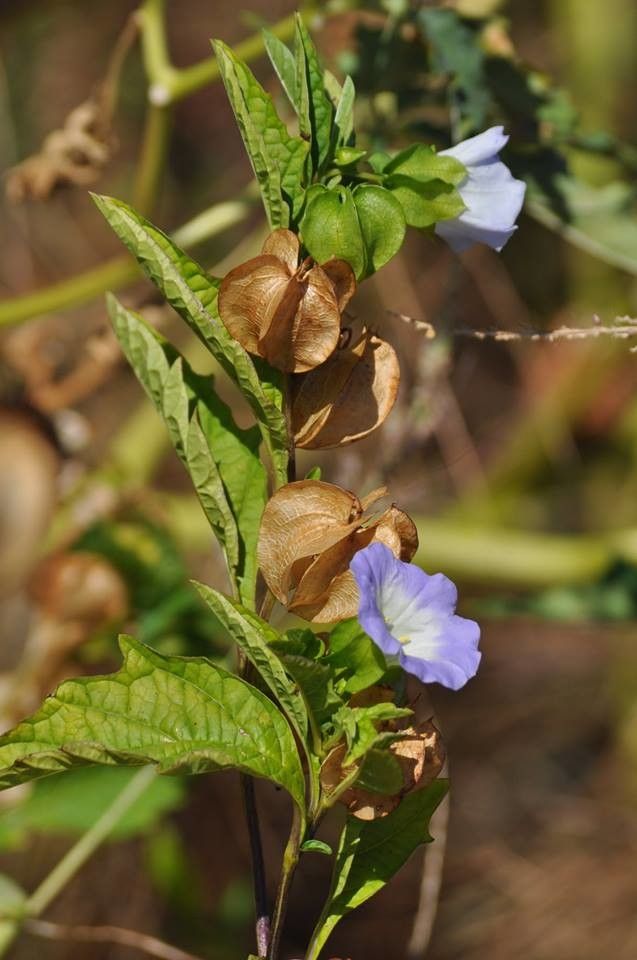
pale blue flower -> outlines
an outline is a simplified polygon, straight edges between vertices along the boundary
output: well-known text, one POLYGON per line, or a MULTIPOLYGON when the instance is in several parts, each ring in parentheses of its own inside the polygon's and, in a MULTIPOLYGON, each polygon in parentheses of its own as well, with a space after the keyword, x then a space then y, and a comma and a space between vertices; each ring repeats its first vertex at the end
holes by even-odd
POLYGON ((428 575, 415 565, 398 560, 384 544, 376 542, 355 554, 350 564, 360 595, 358 619, 364 630, 389 658, 396 658, 405 670, 425 682, 436 682, 456 691, 476 674, 481 657, 478 647, 480 628, 476 622, 456 615, 457 591, 452 581, 442 574, 428 575))
POLYGON ((509 140, 502 126, 496 126, 440 153, 455 158, 467 168, 467 175, 457 188, 466 208, 457 218, 438 222, 435 231, 458 253, 477 243, 483 243, 500 252, 517 228, 515 223, 523 204, 526 187, 523 182, 514 178, 505 164, 499 160, 499 153, 509 140))

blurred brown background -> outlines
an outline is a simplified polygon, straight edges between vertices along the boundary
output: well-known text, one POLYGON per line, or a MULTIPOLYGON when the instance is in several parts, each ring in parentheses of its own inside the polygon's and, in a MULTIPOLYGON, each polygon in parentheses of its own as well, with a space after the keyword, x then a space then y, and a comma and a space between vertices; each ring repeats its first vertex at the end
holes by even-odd
MULTIPOLYGON (((603 953, 620 960, 637 958, 637 628, 637 366, 628 341, 605 339, 555 344, 482 342, 454 335, 458 328, 528 332, 637 314, 637 267, 620 270, 527 216, 502 257, 480 248, 456 262, 443 247, 414 234, 401 255, 361 290, 356 306, 400 351, 403 376, 400 404, 379 435, 339 452, 302 458, 302 469, 320 461, 326 478, 363 492, 385 481, 399 504, 421 519, 422 561, 459 578, 465 608, 484 622, 484 665, 478 679, 459 695, 431 694, 448 742, 453 788, 441 903, 429 954, 430 960, 592 960, 603 953), (442 335, 430 342, 391 311, 433 322, 442 335)), ((101 292, 68 310, 47 299, 47 288, 75 276, 95 287, 94 269, 122 253, 87 194, 87 187, 132 201, 145 120, 146 82, 137 51, 124 62, 111 129, 97 139, 94 180, 17 202, 25 183, 5 178, 14 198, 0 202, 0 322, 0 709, 5 727, 27 713, 60 677, 114 665, 113 624, 138 623, 154 643, 151 588, 144 594, 145 549, 169 577, 162 543, 138 526, 140 516, 167 533, 184 561, 169 589, 192 573, 218 582, 218 561, 159 425, 109 335, 101 292), (92 524, 123 522, 135 565, 135 585, 108 559, 96 560, 95 536, 77 562, 68 552, 92 524), (42 302, 23 301, 25 320, 13 299, 45 290, 42 302)), ((109 923, 155 932, 212 960, 243 958, 251 948, 248 858, 233 776, 198 779, 163 818, 139 836, 104 846, 46 915, 63 923, 109 923)), ((135 2, 9 2, 0 4, 0 168, 6 171, 38 152, 49 133, 69 127, 68 115, 95 92, 135 2)), ((569 90, 586 130, 606 129, 629 145, 636 142, 637 9, 631 0, 608 0, 602 5, 573 0, 514 0, 500 5, 519 55, 569 90)), ((216 82, 180 102, 174 111, 161 186, 148 215, 169 231, 214 203, 236 197, 251 175, 222 85, 216 82)), ((339 927, 327 954, 362 960, 420 957, 427 918, 418 908, 421 877, 436 885, 436 854, 415 857, 396 882, 339 927)), ((181 67, 208 56, 211 35, 232 44, 292 12, 293 4, 251 1, 248 14, 231 4, 171 0, 167 9, 172 58, 181 67)), ((70 844, 66 831, 36 828, 17 843, 0 842, 0 869, 32 890, 70 844)), ((324 4, 326 16, 315 35, 328 65, 337 72, 356 49, 359 27, 377 23, 378 10, 336 10, 324 4)), ((295 885, 285 957, 299 956, 319 907, 326 870, 320 858, 308 858, 295 885)), ((23 936, 12 958, 131 960, 140 954, 120 946, 78 946, 23 936)), ((243 260, 261 216, 257 207, 247 220, 199 246, 198 258, 211 267, 239 244, 231 262, 243 260)), ((184 331, 143 281, 132 280, 123 296, 183 345, 184 331)), ((276 862, 288 812, 283 797, 260 785, 267 858, 276 862)), ((619 178, 617 159, 573 153, 573 168, 591 184, 606 186, 619 178)), ((205 625, 163 612, 167 649, 205 643, 205 625)), ((382 113, 384 76, 367 99, 382 113)), ((272 76, 261 57, 252 67, 272 90, 272 76)), ((49 170, 30 172, 44 194, 49 170)), ((8 814, 20 798, 8 794, 0 820, 8 814)), ((637 254, 627 233, 626 254, 637 254)))

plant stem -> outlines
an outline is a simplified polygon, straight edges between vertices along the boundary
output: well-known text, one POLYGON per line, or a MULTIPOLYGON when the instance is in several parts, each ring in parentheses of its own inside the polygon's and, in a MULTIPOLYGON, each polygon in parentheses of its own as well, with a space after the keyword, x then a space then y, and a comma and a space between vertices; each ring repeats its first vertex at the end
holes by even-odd
POLYGON ((133 205, 137 211, 148 216, 152 211, 160 186, 165 164, 171 120, 171 111, 166 107, 159 107, 152 104, 148 107, 140 158, 133 193, 133 205))
MULTIPOLYGON (((71 848, 24 904, 22 912, 25 917, 37 917, 45 910, 103 842, 131 807, 148 788, 156 776, 155 768, 148 766, 139 770, 120 792, 104 813, 93 825, 71 848)), ((11 928, 3 927, 0 943, 0 958, 4 955, 19 932, 19 920, 11 928)))
POLYGON ((292 374, 284 374, 284 414, 286 422, 288 441, 288 455, 287 478, 288 483, 293 483, 296 479, 296 457, 292 416, 292 374))
POLYGON ((116 944, 140 951, 159 960, 202 960, 197 957, 147 934, 114 926, 103 926, 69 925, 31 919, 24 922, 24 931, 29 934, 44 939, 56 941, 71 941, 82 943, 116 944))
MULTIPOLYGON (((141 271, 135 259, 127 255, 116 257, 97 267, 37 291, 0 302, 0 327, 21 323, 39 315, 78 306, 92 300, 107 290, 116 291, 139 277, 141 271)), ((217 204, 181 226, 171 236, 181 246, 193 246, 245 220, 254 205, 247 201, 230 201, 217 204)))
POLYGON ((277 960, 281 937, 287 909, 290 890, 296 868, 298 864, 302 839, 302 825, 300 812, 295 803, 292 824, 290 835, 284 852, 282 870, 273 917, 271 937, 267 956, 268 960, 277 960))
POLYGON ((266 958, 270 936, 270 920, 267 896, 265 867, 262 846, 258 814, 255 795, 254 779, 249 775, 241 774, 240 778, 243 795, 245 815, 249 839, 252 865, 255 914, 255 927, 258 957, 266 958))
MULTIPOLYGON (((166 88, 165 92, 170 102, 174 103, 185 98, 204 87, 216 81, 220 75, 218 63, 214 57, 209 57, 184 69, 173 70, 171 75, 167 75, 165 79, 166 88)), ((263 38, 260 32, 248 38, 234 47, 234 52, 237 58, 246 62, 256 59, 263 51, 263 38)), ((271 28, 271 32, 284 41, 293 36, 295 27, 295 16, 291 15, 279 21, 271 28)))

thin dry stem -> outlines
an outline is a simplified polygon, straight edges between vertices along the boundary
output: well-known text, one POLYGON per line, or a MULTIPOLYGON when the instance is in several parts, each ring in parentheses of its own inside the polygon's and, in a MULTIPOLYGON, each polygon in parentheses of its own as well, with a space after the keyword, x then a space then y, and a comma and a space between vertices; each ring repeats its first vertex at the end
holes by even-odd
POLYGON ((39 938, 58 941, 68 941, 92 943, 108 943, 121 945, 135 949, 159 960, 201 960, 201 958, 166 943, 153 936, 114 926, 98 926, 68 925, 33 919, 29 919, 24 922, 23 931, 39 938))
MULTIPOLYGON (((539 341, 552 343, 562 341, 588 340, 607 336, 613 339, 626 339, 637 336, 637 319, 626 316, 617 318, 610 324, 604 326, 598 316, 593 316, 593 326, 580 328, 563 325, 552 330, 546 331, 533 330, 513 331, 500 329, 492 330, 480 330, 469 328, 456 328, 451 331, 453 336, 465 337, 482 341, 491 340, 500 342, 539 341)), ((433 339, 440 333, 430 322, 388 309, 389 314, 409 324, 428 339, 433 339)))

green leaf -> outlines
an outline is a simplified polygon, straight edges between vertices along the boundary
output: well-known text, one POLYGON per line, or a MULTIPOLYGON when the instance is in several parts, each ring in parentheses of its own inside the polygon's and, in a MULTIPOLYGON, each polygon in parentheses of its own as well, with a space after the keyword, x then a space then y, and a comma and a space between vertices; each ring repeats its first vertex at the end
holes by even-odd
POLYGON ((209 276, 203 268, 190 258, 168 237, 124 203, 112 198, 94 195, 93 199, 113 230, 136 258, 143 269, 173 307, 201 340, 244 395, 260 425, 274 465, 278 481, 284 484, 287 476, 288 447, 286 422, 281 409, 279 393, 275 385, 263 384, 252 360, 239 343, 232 338, 219 318, 217 303, 219 281, 209 276))
POLYGON ((290 680, 279 657, 268 644, 273 640, 279 639, 279 635, 271 626, 256 615, 217 591, 203 584, 195 582, 195 586, 203 599, 232 638, 243 651, 279 703, 303 743, 307 735, 308 719, 304 702, 294 682, 290 680))
POLYGON ((299 93, 304 88, 307 92, 306 121, 300 114, 301 134, 311 135, 311 151, 315 172, 320 172, 329 160, 332 146, 332 130, 334 119, 334 107, 325 89, 324 74, 315 46, 300 15, 296 14, 297 89, 299 93), (309 130, 307 125, 309 119, 309 130))
POLYGON ((337 677, 341 680, 344 691, 353 694, 368 688, 379 681, 386 674, 387 666, 383 653, 361 628, 356 618, 338 623, 330 635, 329 654, 325 659, 336 672, 337 677))
POLYGON ((333 849, 326 843, 316 839, 305 840, 300 849, 302 853, 317 853, 329 856, 333 856, 333 849))
POLYGON ((331 670, 326 666, 306 657, 293 654, 283 654, 281 658, 286 669, 299 686, 308 710, 311 714, 317 728, 330 719, 333 714, 343 706, 343 700, 335 691, 331 670))
POLYGON ((413 711, 407 708, 401 708, 390 702, 383 702, 367 707, 342 707, 334 717, 334 723, 337 733, 341 731, 345 734, 348 750, 347 754, 343 759, 343 766, 349 766, 362 758, 372 747, 395 740, 399 734, 379 732, 376 725, 380 723, 404 718, 412 715, 413 711))
MULTIPOLYGON (((86 832, 105 811, 135 773, 132 769, 89 767, 70 772, 64 777, 38 781, 29 795, 19 804, 0 812, 0 849, 15 849, 23 845, 33 833, 61 835, 75 835, 86 832)), ((184 783, 179 777, 156 778, 119 821, 109 836, 109 840, 119 840, 145 833, 154 828, 164 814, 180 806, 184 796, 184 783)))
MULTIPOLYGON (((150 398, 165 421, 172 441, 179 456, 188 471, 207 519, 225 551, 233 580, 237 583, 241 574, 238 529, 228 501, 220 473, 196 414, 191 416, 189 393, 184 379, 183 362, 180 357, 170 365, 170 357, 175 353, 140 317, 125 308, 110 294, 108 300, 109 313, 118 339, 130 363, 150 398)), ((228 473, 232 473, 232 465, 228 465, 228 473)))
POLYGON ((237 526, 228 501, 220 473, 198 419, 196 412, 189 423, 186 439, 185 462, 199 500, 214 532, 224 549, 234 582, 238 582, 239 564, 239 542, 237 526))
POLYGON ((387 190, 380 186, 361 184, 354 189, 353 196, 365 248, 365 275, 371 275, 389 261, 400 249, 404 240, 406 229, 405 217, 400 202, 387 190))
POLYGON ((440 180, 434 180, 427 182, 420 182, 414 179, 400 175, 394 175, 387 178, 385 182, 392 195, 400 204, 407 224, 413 227, 423 229, 443 220, 452 219, 460 215, 466 207, 458 191, 451 185, 440 180))
POLYGON ((304 244, 313 258, 319 263, 323 263, 333 257, 345 260, 351 266, 358 279, 365 275, 366 257, 356 206, 351 191, 343 186, 332 190, 322 186, 316 186, 312 190, 304 216, 301 223, 301 231, 304 244))
POLYGON ((383 166, 382 172, 387 176, 398 174, 418 181, 422 183, 427 183, 433 180, 440 180, 453 186, 459 186, 467 176, 467 169, 462 163, 453 157, 436 153, 433 147, 420 144, 414 144, 399 153, 383 166))
POLYGON ((356 787, 370 792, 388 796, 396 796, 404 788, 404 780, 402 768, 394 755, 387 750, 371 748, 366 754, 362 762, 358 776, 355 782, 356 787))
POLYGON ((447 74, 451 77, 450 90, 454 110, 460 119, 457 131, 459 139, 480 130, 485 126, 492 103, 485 68, 485 54, 476 31, 451 10, 435 9, 421 10, 416 15, 431 45, 431 69, 433 73, 447 74))
POLYGON ((332 886, 328 902, 313 936, 309 955, 316 957, 336 925, 344 915, 362 904, 387 884, 419 846, 432 840, 428 830, 431 817, 448 790, 447 781, 436 780, 425 789, 408 794, 394 811, 385 817, 365 822, 349 816, 342 833, 333 872, 332 886))
POLYGON ((201 428, 220 475, 239 534, 239 554, 237 576, 240 599, 249 606, 254 606, 258 567, 256 559, 256 548, 261 518, 268 494, 267 474, 259 457, 260 434, 256 427, 244 431, 237 426, 227 405, 223 403, 212 388, 212 379, 197 378, 198 415, 201 428))
POLYGON ((400 248, 404 239, 406 225, 402 207, 389 191, 378 185, 358 185, 353 192, 347 187, 337 186, 331 189, 321 185, 315 185, 308 194, 307 206, 301 225, 303 242, 314 259, 321 264, 334 257, 347 261, 359 279, 370 275, 391 259, 400 248))
POLYGON ((279 80, 292 106, 297 109, 298 97, 296 77, 296 65, 294 53, 277 36, 267 29, 263 29, 262 33, 266 51, 279 80))
POLYGON ((352 78, 348 75, 345 79, 336 111, 334 122, 337 134, 336 141, 336 147, 344 147, 349 145, 354 138, 354 117, 355 87, 352 78))
POLYGON ((201 773, 235 768, 256 777, 266 778, 287 789, 302 811, 304 804, 304 779, 293 735, 285 718, 269 699, 247 683, 202 658, 164 657, 130 637, 119 638, 125 663, 116 674, 80 678, 63 683, 33 716, 0 738, 0 790, 76 766, 95 764, 134 766, 155 763, 160 773, 201 773))
POLYGON ((218 40, 213 42, 222 78, 256 176, 260 186, 269 223, 273 229, 290 225, 290 216, 298 212, 303 201, 309 144, 301 138, 291 136, 278 116, 271 98, 256 79, 246 64, 237 58, 229 47, 218 40))
POLYGON ((272 641, 272 646, 280 656, 287 655, 300 656, 315 660, 325 653, 325 644, 319 635, 308 628, 293 628, 288 630, 275 641, 272 641))

